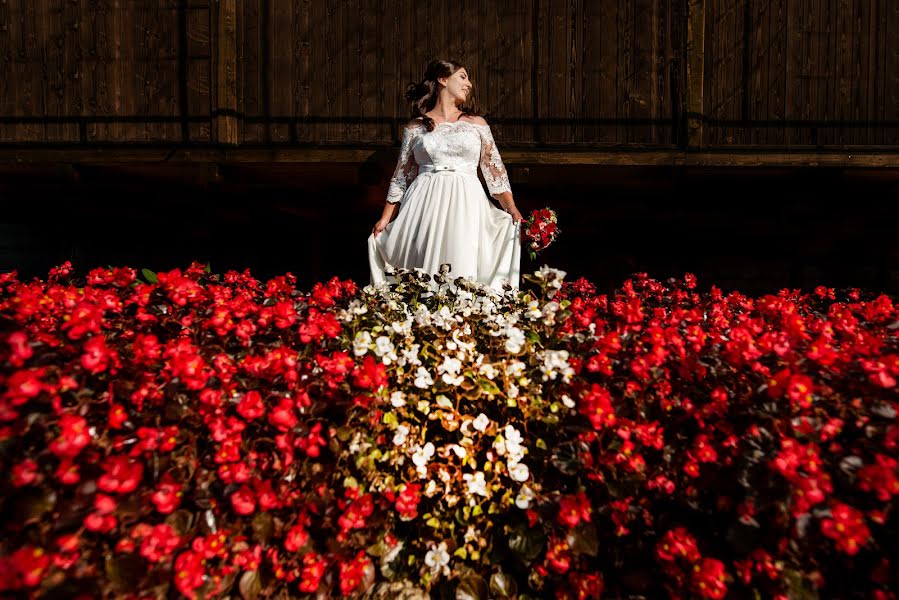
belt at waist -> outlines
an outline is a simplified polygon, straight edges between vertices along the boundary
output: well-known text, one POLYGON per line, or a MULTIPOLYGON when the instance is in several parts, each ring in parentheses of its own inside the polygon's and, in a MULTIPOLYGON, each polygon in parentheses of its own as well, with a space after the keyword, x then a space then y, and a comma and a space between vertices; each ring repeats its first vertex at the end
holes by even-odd
POLYGON ((458 166, 436 165, 431 164, 429 165, 423 165, 419 167, 419 174, 428 173, 453 172, 463 174, 468 174, 477 176, 477 166, 472 167, 458 166))

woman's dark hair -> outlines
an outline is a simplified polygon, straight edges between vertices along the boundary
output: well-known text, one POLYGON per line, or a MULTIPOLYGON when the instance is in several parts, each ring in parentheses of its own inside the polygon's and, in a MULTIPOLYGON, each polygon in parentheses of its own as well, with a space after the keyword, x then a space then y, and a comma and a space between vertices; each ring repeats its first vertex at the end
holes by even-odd
MULTIPOLYGON (((436 125, 433 119, 425 114, 436 106, 439 88, 438 77, 449 77, 465 65, 455 61, 435 59, 429 62, 421 82, 409 82, 404 96, 411 104, 411 115, 413 119, 421 117, 428 131, 433 131, 436 125)), ((464 116, 481 116, 476 99, 472 98, 460 107, 464 116)))

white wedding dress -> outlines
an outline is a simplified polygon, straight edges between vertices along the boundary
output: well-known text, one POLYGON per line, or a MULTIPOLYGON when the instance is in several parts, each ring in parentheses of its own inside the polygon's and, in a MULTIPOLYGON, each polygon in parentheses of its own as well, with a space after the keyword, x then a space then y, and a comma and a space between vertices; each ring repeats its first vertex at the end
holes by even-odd
POLYGON ((502 293, 502 284, 508 282, 514 289, 519 287, 521 246, 520 223, 513 223, 511 215, 490 202, 477 175, 479 165, 490 195, 511 191, 508 176, 487 123, 482 125, 461 119, 454 122, 441 122, 429 133, 421 121, 405 127, 397 166, 389 186, 387 201, 401 204, 397 215, 376 238, 372 232, 368 238, 371 284, 396 281, 385 272, 389 266, 421 269, 430 274, 438 273, 441 264, 449 263, 451 267, 447 281, 451 283, 458 276, 485 283, 502 293))

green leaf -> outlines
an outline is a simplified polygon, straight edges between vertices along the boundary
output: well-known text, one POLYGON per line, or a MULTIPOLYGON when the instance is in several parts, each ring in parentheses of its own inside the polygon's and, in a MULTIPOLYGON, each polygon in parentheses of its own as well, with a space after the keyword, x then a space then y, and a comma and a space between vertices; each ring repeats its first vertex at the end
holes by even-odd
POLYGON ((115 556, 109 555, 106 556, 105 565, 106 576, 113 586, 122 592, 131 591, 136 591, 141 580, 141 575, 147 572, 145 561, 136 554, 120 554, 115 556))
POLYGON ((179 536, 184 536, 191 530, 194 520, 194 515, 189 511, 184 509, 180 509, 166 516, 165 523, 171 526, 179 536))
POLYGON ((479 385, 483 391, 489 394, 495 395, 500 393, 500 390, 496 384, 492 381, 488 379, 479 379, 479 385))
POLYGON ((487 583, 480 576, 472 574, 464 578, 456 589, 456 600, 486 600, 488 597, 488 590, 487 583))
POLYGON ((514 597, 517 592, 517 586, 513 578, 500 571, 491 575, 489 589, 491 594, 498 598, 507 598, 514 597))
POLYGON ((209 273, 211 273, 211 263, 207 263, 204 269, 204 272, 209 273))
POLYGON ((149 283, 153 284, 158 283, 158 279, 155 273, 147 268, 142 269, 142 273, 147 281, 149 283))
POLYGON ((252 527, 255 539, 264 545, 271 539, 274 529, 274 525, 272 517, 268 512, 260 512, 252 519, 252 527))
POLYGON ((520 526, 510 531, 509 544, 509 548, 527 562, 534 560, 540 552, 544 544, 545 539, 542 533, 537 530, 520 526))
POLYGON ((586 522, 579 525, 569 532, 568 539, 569 546, 574 554, 583 554, 594 557, 598 555, 599 549, 599 543, 598 534, 595 525, 591 522, 586 522))
POLYGON ((258 571, 246 571, 241 577, 239 584, 239 588, 241 595, 244 600, 257 600, 262 588, 258 571))

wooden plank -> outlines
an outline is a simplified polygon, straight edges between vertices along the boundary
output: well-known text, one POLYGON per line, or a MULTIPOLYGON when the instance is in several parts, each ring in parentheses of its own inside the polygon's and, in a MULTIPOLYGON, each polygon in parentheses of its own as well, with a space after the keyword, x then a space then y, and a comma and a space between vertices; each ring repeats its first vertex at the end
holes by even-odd
MULTIPOLYGON (((12 149, 0 146, 0 161, 10 169, 31 165, 57 166, 63 164, 103 164, 124 166, 165 162, 165 169, 187 168, 199 164, 249 164, 334 163, 363 165, 383 161, 383 151, 369 146, 354 148, 312 147, 228 148, 179 148, 174 153, 169 145, 152 148, 129 148, 111 149, 102 147, 22 149, 12 149)), ((512 169, 550 167, 568 165, 608 165, 639 166, 643 165, 747 167, 784 166, 807 168, 834 167, 853 169, 885 168, 899 170, 899 151, 872 152, 865 147, 855 151, 736 152, 726 151, 661 150, 653 151, 615 150, 553 151, 510 148, 503 151, 503 159, 512 169)), ((384 164, 385 168, 392 168, 392 164, 384 164)))
MULTIPOLYGON (((240 87, 241 92, 238 96, 238 108, 241 114, 254 118, 263 117, 262 96, 261 88, 262 82, 262 66, 261 41, 263 37, 260 31, 261 25, 261 0, 249 0, 238 5, 242 10, 240 14, 238 40, 239 47, 238 60, 240 87)), ((241 132, 239 138, 241 143, 256 143, 261 141, 263 137, 262 132, 264 127, 258 123, 242 122, 239 128, 241 132)))
POLYGON ((705 22, 706 0, 690 0, 687 30, 687 72, 686 105, 688 114, 687 125, 687 148, 692 149, 702 148, 704 140, 703 123, 700 115, 704 114, 705 50, 705 36, 706 26, 705 22))
MULTIPOLYGON (((899 4, 891 1, 887 6, 887 23, 884 33, 884 45, 887 51, 885 90, 886 96, 884 107, 883 119, 889 122, 896 123, 899 118, 899 45, 894 41, 899 35, 899 4)), ((894 125, 886 128, 885 144, 899 144, 899 128, 894 125)))
MULTIPOLYGON (((384 15, 381 11, 383 0, 359 0, 359 15, 367 15, 362 21, 359 42, 359 52, 360 74, 358 85, 360 115, 365 118, 382 116, 383 94, 383 65, 381 52, 383 48, 382 31, 384 15)), ((360 125, 359 139, 376 141, 385 139, 386 130, 376 123, 360 125)))
POLYGON ((301 122, 303 118, 308 118, 311 114, 312 93, 311 89, 312 73, 312 48, 311 44, 312 8, 310 0, 298 0, 293 3, 292 19, 294 36, 292 42, 291 86, 293 98, 293 114, 298 120, 296 127, 297 141, 308 141, 312 139, 312 129, 308 123, 301 122))
MULTIPOLYGON (((14 62, 15 51, 13 39, 13 30, 12 3, 3 1, 0 5, 0 103, 4 108, 4 114, 16 114, 16 83, 14 62)), ((14 139, 16 125, 0 123, 0 141, 6 141, 14 139)))
MULTIPOLYGON (((771 38, 773 46, 769 62, 769 72, 774 80, 769 101, 769 111, 772 117, 783 121, 787 119, 788 91, 790 85, 789 46, 790 33, 787 19, 789 7, 787 0, 774 0, 771 13, 771 21, 773 25, 771 38)), ((783 146, 786 142, 786 135, 784 126, 778 126, 772 133, 771 144, 777 146, 783 146)))
MULTIPOLYGON (((854 17, 850 0, 839 0, 837 15, 836 14, 838 37, 836 72, 837 91, 835 118, 841 121, 855 120, 853 105, 853 93, 855 86, 854 82, 858 75, 852 68, 854 46, 862 40, 854 40, 853 25, 854 17)), ((843 145, 851 144, 851 138, 854 128, 841 125, 835 133, 834 143, 843 145)))
MULTIPOLYGON (((589 120, 603 118, 604 110, 608 105, 609 75, 607 69, 607 60, 603 56, 603 37, 613 37, 603 29, 604 20, 602 16, 606 2, 585 2, 583 6, 584 14, 583 21, 585 30, 584 51, 582 74, 581 114, 583 118, 589 120)), ((606 130, 603 126, 588 122, 583 127, 583 140, 603 144, 607 135, 606 130)))
MULTIPOLYGON (((267 112, 270 116, 281 118, 293 116, 292 110, 294 106, 292 72, 292 53, 285 50, 292 47, 295 33, 292 27, 293 2, 273 0, 267 3, 269 17, 267 23, 268 31, 262 42, 269 63, 268 78, 263 82, 269 98, 270 108, 267 112)), ((282 122, 272 122, 269 126, 271 143, 286 142, 290 140, 290 124, 282 122)), ((349 90, 344 89, 344 94, 349 90)))
POLYGON ((214 132, 213 138, 217 143, 233 145, 240 143, 240 125, 237 118, 239 89, 238 70, 238 9, 236 0, 221 0, 215 3, 212 16, 215 34, 210 50, 214 57, 215 81, 215 92, 211 100, 218 114, 213 117, 212 131, 214 132))

